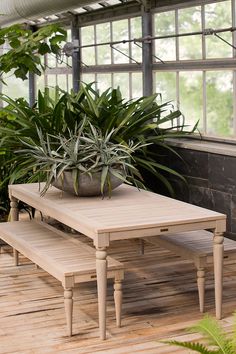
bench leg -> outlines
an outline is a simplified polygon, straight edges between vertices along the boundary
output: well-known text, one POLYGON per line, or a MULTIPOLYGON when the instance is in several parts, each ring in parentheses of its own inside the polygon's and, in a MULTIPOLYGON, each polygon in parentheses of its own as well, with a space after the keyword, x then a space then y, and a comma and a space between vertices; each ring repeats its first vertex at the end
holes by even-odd
POLYGON ((72 336, 72 323, 73 305, 73 292, 72 288, 65 288, 64 291, 64 300, 66 317, 68 332, 68 336, 72 336))
POLYGON ((18 266, 19 264, 19 252, 15 249, 13 247, 13 251, 14 261, 15 266, 18 266))
POLYGON ((197 273, 197 280, 198 288, 199 300, 200 312, 202 313, 204 312, 205 294, 205 272, 204 268, 198 268, 197 273))
POLYGON ((122 292, 122 280, 118 279, 115 279, 114 286, 114 299, 115 305, 116 317, 116 321, 117 327, 121 327, 121 318, 122 300, 123 295, 122 292))

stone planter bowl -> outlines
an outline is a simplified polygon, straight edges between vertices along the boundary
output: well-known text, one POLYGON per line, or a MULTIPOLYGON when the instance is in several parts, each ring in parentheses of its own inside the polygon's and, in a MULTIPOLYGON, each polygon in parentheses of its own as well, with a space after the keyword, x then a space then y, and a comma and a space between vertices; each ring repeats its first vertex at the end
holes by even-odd
MULTIPOLYGON (((77 196, 82 197, 98 196, 102 194, 101 191, 101 172, 92 174, 92 178, 86 174, 81 174, 78 179, 78 193, 75 192, 74 187, 74 182, 72 176, 72 171, 65 171, 63 175, 63 181, 61 177, 53 182, 52 185, 59 189, 77 196)), ((111 188, 112 190, 116 188, 124 182, 111 174, 110 178, 111 182, 111 188)), ((108 193, 108 187, 105 183, 104 190, 104 194, 108 193)))

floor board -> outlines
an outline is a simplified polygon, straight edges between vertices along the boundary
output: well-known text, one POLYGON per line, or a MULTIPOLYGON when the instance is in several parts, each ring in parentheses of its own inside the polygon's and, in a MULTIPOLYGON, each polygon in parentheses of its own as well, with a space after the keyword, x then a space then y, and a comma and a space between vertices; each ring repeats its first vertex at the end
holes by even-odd
MULTIPOLYGON (((96 289, 95 282, 80 285, 75 291, 75 300, 73 326, 74 334, 72 338, 67 338, 65 320, 62 288, 59 282, 42 270, 37 268, 21 256, 21 266, 17 267, 13 266, 13 259, 9 249, 5 246, 0 258, 0 354, 37 354, 41 353, 90 354, 114 354, 141 353, 150 354, 179 353, 189 353, 182 349, 169 346, 160 342, 161 339, 173 338, 181 340, 200 339, 198 334, 186 334, 185 328, 195 323, 202 317, 198 309, 198 299, 195 270, 192 264, 161 248, 146 245, 144 257, 139 255, 139 243, 135 240, 128 240, 121 242, 114 242, 109 253, 125 264, 126 274, 124 285, 123 314, 122 327, 116 328, 114 311, 112 283, 108 287, 108 302, 107 341, 99 340, 96 289)), ((227 331, 231 332, 233 319, 232 313, 236 308, 236 265, 225 265, 224 298, 224 318, 221 322, 227 331)), ((206 309, 210 314, 214 314, 213 273, 210 269, 207 275, 206 309)))

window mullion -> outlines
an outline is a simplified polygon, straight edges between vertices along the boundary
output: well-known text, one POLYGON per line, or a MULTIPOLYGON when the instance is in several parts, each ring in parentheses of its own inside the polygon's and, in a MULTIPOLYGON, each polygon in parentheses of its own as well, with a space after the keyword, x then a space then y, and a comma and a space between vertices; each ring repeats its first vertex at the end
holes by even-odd
MULTIPOLYGON (((233 125, 234 137, 236 134, 236 98, 235 100, 236 94, 236 70, 234 70, 233 73, 233 112, 233 125)), ((232 13, 232 26, 235 27, 236 27, 236 0, 232 0, 232 7, 231 5, 232 13)), ((236 32, 234 31, 233 30, 232 35, 233 44, 236 48, 236 32)), ((233 49, 233 57, 236 58, 236 49, 233 49)))
MULTIPOLYGON (((178 15, 178 11, 176 8, 175 13, 175 32, 177 36, 179 33, 179 26, 178 15)), ((175 38, 176 50, 176 60, 179 61, 179 37, 177 37, 175 38)))
POLYGON ((203 74, 203 92, 202 90, 203 94, 203 134, 206 134, 207 132, 207 98, 206 81, 206 72, 204 69, 203 74))

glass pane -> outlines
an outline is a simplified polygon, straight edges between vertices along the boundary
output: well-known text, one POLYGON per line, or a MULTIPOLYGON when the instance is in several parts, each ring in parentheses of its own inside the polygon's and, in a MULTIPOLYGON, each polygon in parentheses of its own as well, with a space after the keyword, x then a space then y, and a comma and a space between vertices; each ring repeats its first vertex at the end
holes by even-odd
MULTIPOLYGON (((170 11, 166 12, 155 14, 154 19, 155 36, 159 36, 166 35, 175 34, 175 12, 173 11, 170 11)), ((155 41, 155 55, 159 58, 164 61, 172 60, 176 60, 176 42, 174 38, 167 38, 163 39, 159 39, 155 41)), ((158 61, 158 59, 155 60, 158 61)))
POLYGON ((81 30, 81 39, 82 45, 93 44, 95 43, 94 34, 94 26, 85 26, 87 27, 82 27, 81 30))
POLYGON ((154 75, 156 75, 155 80, 156 84, 155 91, 160 94, 160 98, 162 102, 171 101, 175 104, 176 104, 176 73, 174 72, 158 72, 154 75))
POLYGON ((56 75, 47 75, 47 86, 49 89, 50 96, 54 99, 55 99, 55 94, 56 90, 55 92, 56 82, 56 75))
POLYGON ((129 73, 114 73, 113 76, 113 87, 116 88, 119 86, 120 89, 123 97, 127 99, 131 98, 130 97, 129 86, 129 73))
MULTIPOLYGON (((206 36, 206 57, 209 58, 225 58, 232 57, 232 53, 233 51, 231 47, 226 43, 225 43, 220 39, 213 35, 211 36, 206 36)), ((230 33, 220 33, 219 35, 228 42, 232 44, 232 34, 230 33)))
POLYGON ((97 49, 97 64, 100 65, 107 64, 111 64, 111 49, 109 45, 105 45, 103 46, 98 46, 97 49))
POLYGON ((6 84, 5 86, 3 83, 2 88, 2 93, 3 93, 9 96, 13 99, 14 99, 22 97, 26 99, 28 102, 29 98, 29 86, 28 80, 24 80, 18 79, 13 75, 8 74, 3 76, 3 79, 6 84))
POLYGON ((95 82, 95 74, 82 74, 82 83, 86 83, 86 84, 90 83, 95 82))
POLYGON ((62 74, 63 75, 57 75, 57 86, 59 86, 59 88, 65 91, 67 91, 67 79, 66 75, 62 74))
POLYGON ((73 90, 73 85, 72 74, 69 74, 68 77, 68 91, 69 93, 72 88, 73 90))
POLYGON ((94 47, 90 47, 92 48, 82 48, 82 52, 80 53, 82 53, 81 58, 82 56, 82 61, 85 65, 89 66, 91 65, 95 65, 95 52, 94 47))
MULTIPOLYGON (((231 0, 211 4, 205 5, 205 18, 206 28, 218 29, 232 27, 231 0)), ((206 36, 206 54, 208 58, 232 57, 232 48, 227 44, 222 41, 218 38, 213 35, 208 35, 210 36, 206 36)), ((220 33, 219 35, 232 44, 232 33, 220 33)))
MULTIPOLYGON (((106 22, 108 23, 104 23, 96 25, 96 31, 97 43, 111 42, 110 27, 110 22, 106 22)), ((111 49, 109 45, 105 45, 107 46, 99 46, 97 47, 98 63, 96 64, 111 64, 111 49)))
MULTIPOLYGON (((155 90, 159 95, 157 98, 157 102, 160 104, 166 102, 171 101, 168 111, 164 111, 164 115, 168 114, 174 108, 176 108, 176 73, 174 72, 156 72, 155 75, 155 90)), ((170 122, 166 122, 166 123, 161 124, 161 128, 167 128, 171 126, 170 122)))
POLYGON ((100 90, 100 94, 101 93, 111 87, 111 74, 97 74, 97 89, 100 90))
POLYGON ((132 98, 138 98, 142 96, 143 96, 143 86, 142 77, 142 73, 132 73, 132 98))
MULTIPOLYGON (((115 21, 112 23, 113 33, 113 41, 120 41, 124 40, 129 39, 128 21, 126 18, 125 20, 115 21)), ((130 60, 126 56, 114 49, 113 50, 114 63, 129 63, 130 60)), ((122 44, 117 44, 112 46, 127 55, 129 55, 129 45, 130 44, 126 43, 125 44, 121 43, 122 44)))
POLYGON ((159 36, 160 35, 167 35, 174 34, 175 32, 175 12, 173 11, 167 11, 169 12, 164 12, 156 14, 155 13, 154 17, 155 35, 159 36))
POLYGON ((44 91, 45 85, 45 76, 43 75, 39 76, 36 76, 36 94, 37 96, 37 91, 39 90, 44 91))
POLYGON ((233 73, 230 71, 217 72, 207 72, 206 76, 207 90, 207 133, 211 135, 226 136, 233 136, 233 73))
POLYGON ((201 59, 202 57, 202 36, 200 35, 194 35, 196 36, 180 37, 179 38, 179 56, 180 60, 192 60, 201 59))
POLYGON ((155 55, 158 57, 154 60, 159 61, 157 58, 158 58, 165 62, 166 61, 171 61, 176 60, 176 43, 174 38, 167 38, 165 39, 161 39, 155 40, 155 55))
POLYGON ((187 33, 195 31, 201 31, 201 7, 199 6, 195 6, 197 7, 192 7, 184 9, 179 9, 178 11, 179 29, 179 33, 187 33))
POLYGON ((180 80, 179 79, 180 85, 180 109, 183 114, 185 118, 185 124, 189 126, 185 129, 191 130, 198 120, 199 122, 198 128, 202 130, 203 125, 203 79, 202 72, 195 71, 190 71, 188 72, 180 72, 179 76, 180 80))
MULTIPOLYGON (((193 7, 185 9, 181 9, 178 11, 179 21, 179 33, 189 33, 199 31, 201 31, 201 7, 193 7)), ((202 57, 202 36, 195 35, 190 37, 179 37, 179 55, 181 60, 189 60, 198 59, 202 57)))
POLYGON ((50 68, 55 68, 57 66, 57 62, 56 57, 54 54, 47 54, 47 66, 50 68))
MULTIPOLYGON (((132 39, 136 38, 140 38, 142 37, 141 18, 142 17, 135 17, 130 20, 131 28, 131 37, 132 39)), ((141 48, 137 45, 142 45, 141 44, 141 43, 136 44, 132 43, 131 45, 132 57, 139 62, 142 62, 142 48, 141 48)))
MULTIPOLYGON (((95 43, 94 34, 94 26, 89 26, 81 28, 81 41, 82 45, 94 44, 95 43)), ((82 62, 86 64, 87 65, 95 65, 95 47, 90 47, 88 48, 82 48, 81 54, 82 60, 82 62)))

